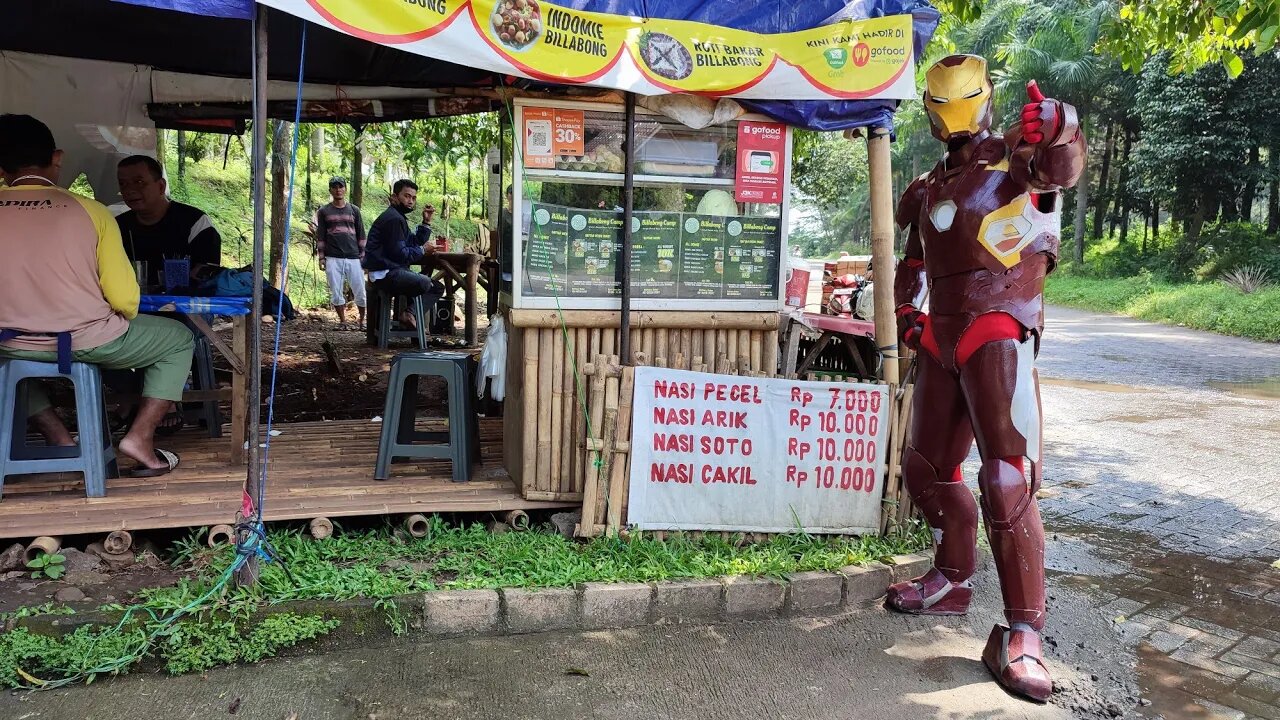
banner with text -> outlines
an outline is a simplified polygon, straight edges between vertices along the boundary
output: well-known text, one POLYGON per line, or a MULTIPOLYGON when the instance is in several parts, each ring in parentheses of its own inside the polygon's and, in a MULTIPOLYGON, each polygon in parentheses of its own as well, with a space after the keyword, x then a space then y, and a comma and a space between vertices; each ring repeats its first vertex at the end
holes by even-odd
POLYGON ((888 391, 885 385, 813 382, 728 376, 641 366, 635 372, 628 523, 641 530, 689 530, 855 534, 879 532, 888 439, 888 391))
POLYGON ((915 97, 911 15, 902 14, 863 20, 847 20, 802 31, 768 35, 690 21, 634 17, 576 10, 541 0, 262 0, 265 5, 375 43, 467 66, 555 83, 596 85, 653 95, 672 92, 780 100, 906 98, 915 97))

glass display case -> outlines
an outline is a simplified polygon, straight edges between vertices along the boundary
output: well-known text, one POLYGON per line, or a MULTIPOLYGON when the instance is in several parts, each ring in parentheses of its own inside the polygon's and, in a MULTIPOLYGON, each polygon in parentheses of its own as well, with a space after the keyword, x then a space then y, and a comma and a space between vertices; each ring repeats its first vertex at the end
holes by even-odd
MULTIPOLYGON (((694 130, 665 117, 636 112, 631 266, 632 308, 638 310, 676 309, 770 311, 780 308, 782 261, 785 256, 791 141, 790 128, 751 115, 729 124, 694 130)), ((515 308, 618 309, 621 295, 619 257, 623 234, 623 206, 625 118, 622 105, 541 100, 516 100, 515 108, 516 147, 513 178, 514 256, 511 301, 515 308)))

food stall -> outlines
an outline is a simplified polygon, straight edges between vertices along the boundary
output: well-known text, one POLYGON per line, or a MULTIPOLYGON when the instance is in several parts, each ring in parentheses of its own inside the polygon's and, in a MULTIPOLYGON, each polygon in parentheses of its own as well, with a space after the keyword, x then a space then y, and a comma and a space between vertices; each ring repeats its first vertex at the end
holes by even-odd
POLYGON ((626 115, 623 104, 520 97, 514 101, 512 276, 500 301, 510 329, 505 425, 507 466, 528 499, 573 500, 581 498, 586 427, 583 369, 599 354, 616 355, 629 364, 773 374, 777 364, 777 328, 786 252, 792 130, 784 124, 750 113, 725 124, 693 129, 662 115, 636 110, 633 132, 629 263, 623 263, 627 188, 626 115), (621 358, 624 282, 629 290, 632 358, 621 358))

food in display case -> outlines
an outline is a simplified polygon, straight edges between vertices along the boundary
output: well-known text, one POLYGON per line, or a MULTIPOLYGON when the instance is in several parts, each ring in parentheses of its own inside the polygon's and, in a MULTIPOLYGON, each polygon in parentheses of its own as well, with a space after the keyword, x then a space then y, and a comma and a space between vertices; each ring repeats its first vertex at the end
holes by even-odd
POLYGON ((720 153, 716 141, 700 138, 694 137, 655 137, 640 145, 636 151, 637 170, 640 174, 693 177, 716 177, 720 153))
POLYGON ((522 50, 533 44, 542 32, 542 25, 540 8, 537 0, 499 0, 492 15, 492 28, 503 44, 515 50, 522 50))

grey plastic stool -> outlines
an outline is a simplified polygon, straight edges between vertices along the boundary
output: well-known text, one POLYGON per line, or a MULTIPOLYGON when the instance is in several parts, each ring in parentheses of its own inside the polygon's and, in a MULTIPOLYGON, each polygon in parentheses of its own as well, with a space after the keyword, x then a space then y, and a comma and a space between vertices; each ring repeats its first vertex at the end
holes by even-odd
POLYGON ((373 283, 374 301, 369 309, 370 314, 367 319, 370 342, 376 342, 378 349, 387 349, 391 338, 411 338, 416 340, 420 349, 426 350, 428 346, 427 336, 428 320, 422 295, 408 298, 418 328, 410 330, 391 330, 392 322, 395 312, 395 296, 377 283, 373 283))
POLYGON ((84 474, 87 497, 96 498, 106 496, 105 479, 118 477, 116 458, 107 423, 101 378, 97 366, 73 361, 70 376, 60 374, 56 363, 9 359, 0 361, 0 434, 0 494, 6 476, 64 472, 79 472, 84 474), (67 378, 73 383, 76 406, 78 445, 70 447, 31 446, 26 443, 27 394, 17 392, 20 381, 36 378, 67 378))
POLYGON ((479 453, 478 419, 475 413, 472 395, 473 360, 468 353, 431 352, 397 354, 391 365, 374 479, 388 480, 391 462, 397 458, 424 459, 449 459, 453 461, 452 476, 453 482, 467 482, 479 453), (448 430, 444 432, 420 432, 415 430, 418 378, 425 375, 445 378, 448 386, 448 430))

